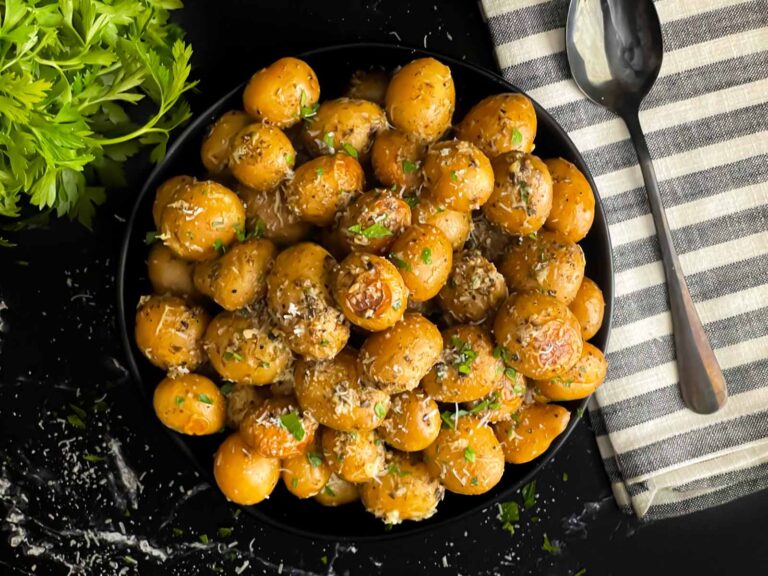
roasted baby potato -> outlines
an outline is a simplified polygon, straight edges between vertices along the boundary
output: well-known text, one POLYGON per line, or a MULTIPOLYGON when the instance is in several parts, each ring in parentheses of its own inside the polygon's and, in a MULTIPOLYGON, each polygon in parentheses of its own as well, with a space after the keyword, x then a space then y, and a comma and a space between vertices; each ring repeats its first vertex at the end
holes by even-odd
POLYGON ((371 160, 375 176, 386 187, 394 187, 399 190, 414 190, 420 186, 422 179, 421 167, 427 147, 408 135, 397 130, 387 130, 379 133, 374 142, 371 154, 371 160))
POLYGON ((364 381, 390 394, 400 393, 415 388, 432 367, 439 359, 442 352, 442 338, 436 326, 419 314, 407 313, 399 322, 386 330, 369 335, 361 347, 359 361, 361 374, 364 381))
POLYGON ((500 308, 495 318, 494 331, 497 344, 503 349, 504 359, 507 364, 527 377, 540 380, 553 378, 561 374, 573 366, 581 356, 583 344, 581 336, 581 329, 575 317, 565 304, 553 297, 543 294, 527 292, 510 295, 500 308))
POLYGON ((181 374, 176 377, 163 379, 154 390, 153 404, 156 415, 164 425, 179 433, 191 435, 207 435, 219 432, 224 428, 227 408, 226 399, 217 386, 208 378, 195 374, 181 374))
POLYGON ((234 245, 222 255, 215 259, 197 263, 194 270, 194 285, 201 293, 210 297, 225 310, 233 311, 250 305, 263 299, 266 293, 266 280, 277 252, 275 245, 269 240, 253 238, 234 245))
POLYGON ((303 410, 308 412, 323 425, 339 431, 360 431, 371 430, 381 425, 390 407, 390 399, 387 393, 361 382, 356 350, 344 349, 334 359, 315 362, 300 360, 296 363, 294 374, 294 387, 296 396, 303 410))
POLYGON ((289 209, 304 221, 320 226, 328 226, 332 224, 338 211, 345 207, 356 196, 363 192, 364 176, 363 170, 357 160, 347 154, 322 155, 299 166, 292 179, 285 188, 285 196, 289 209))
POLYGON ((561 158, 544 160, 553 181, 553 197, 551 211, 544 225, 547 229, 557 232, 563 237, 571 242, 578 242, 586 236, 593 223, 595 211, 595 199, 594 194, 584 174, 573 164, 561 158))
POLYGON ((426 194, 438 204, 457 211, 466 212, 479 208, 487 201, 494 189, 494 174, 491 163, 482 151, 471 143, 459 140, 437 142, 430 147, 425 158, 423 170, 426 194))
POLYGON ((441 230, 449 240, 454 251, 461 250, 470 234, 472 223, 472 217, 470 213, 447 209, 427 197, 420 197, 412 211, 414 223, 430 224, 441 230))
POLYGON ((240 425, 240 433, 245 442, 264 457, 287 458, 306 453, 307 448, 312 442, 319 423, 310 414, 302 412, 294 398, 285 396, 275 396, 266 400, 259 405, 252 408, 247 412, 240 425))
POLYGON ((352 75, 348 88, 344 94, 347 98, 367 100, 375 103, 381 107, 385 106, 385 97, 390 78, 390 74, 382 70, 358 70, 352 75))
POLYGON ((185 298, 195 299, 200 296, 193 282, 194 263, 180 258, 173 253, 169 248, 160 243, 155 243, 150 250, 147 262, 149 280, 156 294, 169 294, 185 298))
MULTIPOLYGON (((512 418, 522 405, 527 391, 526 380, 524 376, 512 368, 506 368, 499 387, 484 398, 464 404, 464 409, 484 421, 494 423, 512 418)), ((496 348, 494 354, 501 356, 500 349, 496 348)))
POLYGON ((237 312, 222 312, 211 321, 205 334, 205 348, 212 365, 223 379, 241 384, 261 386, 289 377, 292 363, 292 356, 285 339, 274 327, 271 320, 264 314, 237 312))
POLYGON ((555 297, 566 304, 570 303, 575 297, 583 280, 586 261, 581 247, 550 231, 541 231, 533 237, 527 236, 520 238, 518 243, 511 244, 499 267, 510 291, 539 291, 555 297))
POLYGON ((304 222, 295 214, 289 210, 282 186, 266 192, 259 192, 241 185, 238 189, 238 193, 245 204, 247 231, 251 234, 269 239, 278 246, 283 247, 295 244, 303 240, 310 234, 312 227, 308 222, 304 222))
POLYGON ((431 397, 440 402, 467 402, 480 399, 498 388, 504 376, 504 365, 499 354, 494 354, 494 347, 490 337, 482 328, 470 325, 458 325, 443 331, 443 351, 441 359, 422 380, 422 387, 431 397))
POLYGON ((593 393, 604 381, 607 371, 607 363, 602 352, 594 346, 588 343, 584 343, 581 357, 572 367, 560 375, 548 380, 538 380, 535 384, 539 392, 551 401, 567 401, 585 398, 593 393))
POLYGON ((332 100, 327 100, 321 104, 311 122, 306 122, 302 134, 302 140, 308 152, 315 157, 324 154, 345 153, 357 159, 366 159, 377 132, 387 127, 386 117, 383 110, 376 104, 366 100, 346 98, 332 100))
POLYGON ((243 419, 249 410, 261 404, 267 397, 261 388, 255 386, 243 384, 234 384, 222 388, 223 393, 226 389, 227 409, 226 423, 228 427, 235 430, 238 430, 243 419))
POLYGON ((603 321, 605 306, 605 301, 602 292, 595 282, 585 276, 573 300, 570 302, 569 307, 579 322, 581 329, 582 337, 585 341, 590 339, 598 332, 602 325, 603 321))
POLYGON ((454 255, 453 266, 451 273, 445 285, 438 294, 438 301, 442 309, 449 317, 458 322, 466 322, 479 323, 492 316, 500 304, 507 295, 507 289, 503 276, 497 271, 496 267, 478 252, 465 250, 454 255))
POLYGON ((483 211, 488 220, 499 226, 510 234, 524 236, 538 231, 542 226, 549 215, 552 205, 552 180, 546 165, 536 156, 515 152, 510 152, 496 158, 493 162, 495 181, 493 193, 483 207, 483 211))
POLYGON ((228 166, 231 144, 236 134, 254 121, 249 115, 242 111, 234 110, 225 113, 216 120, 210 127, 203 141, 201 148, 201 162, 208 172, 214 175, 222 173, 228 166))
POLYGON ((190 371, 194 370, 204 362, 203 336, 209 321, 209 316, 202 307, 189 304, 179 297, 167 295, 142 297, 136 314, 135 327, 135 340, 138 347, 151 363, 165 370, 177 369, 190 371))
POLYGON ((254 123, 247 126, 237 133, 233 139, 230 150, 229 166, 233 176, 242 184, 258 191, 270 191, 291 175, 295 163, 296 153, 293 146, 287 136, 277 127, 259 123, 254 123))
POLYGON ((416 224, 405 230, 391 246, 389 258, 396 265, 413 301, 422 302, 435 297, 445 283, 451 271, 453 258, 451 243, 442 231, 437 227, 427 224, 416 224))
POLYGON ((347 319, 354 324, 366 330, 376 332, 390 327, 400 320, 405 312, 408 299, 408 290, 403 279, 395 266, 382 257, 363 253, 353 253, 342 261, 335 276, 333 296, 347 319))
POLYGON ((317 496, 327 484, 332 472, 324 458, 316 438, 312 445, 308 447, 306 453, 285 459, 281 462, 281 475, 286 488, 293 494, 301 499, 317 496))
POLYGON ((506 462, 517 464, 522 464, 532 461, 547 450, 554 439, 562 433, 566 428, 570 418, 570 412, 564 407, 551 404, 529 404, 521 409, 518 413, 519 417, 501 422, 494 425, 495 434, 501 444, 506 462))
POLYGON ((390 121, 396 128, 422 142, 428 143, 438 140, 450 127, 455 105, 455 89, 450 69, 446 66, 433 58, 420 58, 412 61, 395 72, 388 86, 385 99, 386 110, 390 121))
POLYGON ((152 209, 154 225, 159 229, 161 224, 161 217, 164 209, 171 202, 177 192, 187 188, 197 181, 192 177, 184 175, 175 176, 163 182, 157 189, 152 209))
POLYGON ((436 439, 441 427, 441 420, 439 408, 436 402, 421 389, 417 388, 393 396, 390 410, 382 426, 376 430, 382 439, 392 447, 405 452, 416 452, 424 449, 436 439))
POLYGON ((452 426, 443 428, 434 443, 424 451, 424 461, 431 475, 438 478, 448 491, 469 495, 481 494, 490 490, 500 481, 504 471, 504 453, 492 429, 475 417, 449 415, 448 419, 452 426))
POLYGON ((384 467, 385 450, 382 442, 378 439, 373 431, 355 431, 345 432, 324 428, 321 441, 324 458, 333 472, 343 479, 349 482, 360 483, 367 482, 380 474, 384 467))
POLYGON ((229 189, 222 185, 212 181, 201 181, 177 188, 170 203, 162 210, 160 221, 160 239, 180 258, 197 261, 211 259, 235 240, 239 230, 243 230, 245 225, 245 209, 239 197, 229 189))
POLYGON ((320 504, 324 506, 334 507, 350 503, 359 499, 359 489, 357 485, 346 481, 332 473, 324 488, 313 498, 320 504))
POLYGON ((276 458, 270 458, 262 456, 245 443, 239 432, 234 432, 221 444, 214 457, 214 477, 219 488, 228 500, 241 505, 253 505, 269 497, 275 486, 280 476, 280 461, 276 458))
POLYGON ((456 128, 457 137, 475 144, 491 159, 507 152, 516 151, 528 153, 532 151, 537 129, 537 117, 532 103, 525 95, 509 93, 491 96, 482 100, 471 109, 456 128))
POLYGON ((390 191, 381 189, 375 189, 365 193, 356 199, 341 215, 338 226, 339 238, 343 248, 348 251, 366 252, 379 255, 385 254, 397 236, 411 224, 411 213, 409 205, 403 200, 390 191))
POLYGON ((250 79, 243 94, 244 109, 257 121, 283 128, 296 124, 303 118, 313 114, 320 97, 320 86, 316 74, 306 62, 295 58, 285 57, 258 71, 250 79))

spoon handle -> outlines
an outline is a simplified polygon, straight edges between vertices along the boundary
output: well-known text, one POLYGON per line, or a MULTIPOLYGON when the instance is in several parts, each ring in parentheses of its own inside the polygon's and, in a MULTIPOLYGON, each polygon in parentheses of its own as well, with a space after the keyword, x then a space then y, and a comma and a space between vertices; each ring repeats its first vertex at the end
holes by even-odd
POLYGON ((624 118, 637 153, 660 246, 667 283, 675 345, 679 384, 684 402, 694 412, 705 414, 717 412, 727 401, 727 390, 725 380, 692 301, 671 235, 651 158, 639 120, 637 112, 632 112, 624 118))

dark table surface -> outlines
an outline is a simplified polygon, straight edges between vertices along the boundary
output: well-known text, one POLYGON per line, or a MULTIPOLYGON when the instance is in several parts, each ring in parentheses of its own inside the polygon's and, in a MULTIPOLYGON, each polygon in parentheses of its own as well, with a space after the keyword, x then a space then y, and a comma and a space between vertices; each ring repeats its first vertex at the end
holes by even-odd
MULTIPOLYGON (((93 234, 62 222, 47 230, 24 233, 19 249, 0 251, 0 574, 176 575, 221 574, 537 574, 541 575, 764 574, 768 563, 764 518, 768 512, 768 493, 758 494, 719 508, 680 518, 645 525, 620 513, 612 498, 591 431, 582 421, 569 443, 537 478, 537 505, 525 511, 513 536, 501 529, 495 507, 425 536, 379 544, 340 545, 310 541, 260 526, 246 514, 242 516, 196 474, 161 429, 148 406, 138 397, 126 371, 115 320, 115 270, 117 255, 132 197, 148 170, 140 161, 131 172, 131 189, 115 193, 100 211, 93 234), (71 426, 66 417, 78 411, 71 404, 86 411, 84 430, 71 426), (561 552, 554 555, 542 550, 545 533, 561 552)), ((302 1, 190 0, 176 18, 187 29, 195 50, 195 75, 202 81, 192 103, 198 112, 270 59, 320 46, 358 41, 383 41, 427 48, 494 69, 492 46, 474 1, 302 1)))

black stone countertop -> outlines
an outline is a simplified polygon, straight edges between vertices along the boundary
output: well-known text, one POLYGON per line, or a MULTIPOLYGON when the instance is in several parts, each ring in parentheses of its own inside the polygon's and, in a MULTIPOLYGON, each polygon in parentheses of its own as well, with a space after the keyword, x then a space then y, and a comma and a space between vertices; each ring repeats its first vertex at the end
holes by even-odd
MULTIPOLYGON (((0 251, 0 574, 176 575, 230 574, 534 574, 538 575, 765 574, 768 550, 764 540, 768 493, 757 494, 720 508, 676 519, 646 525, 617 511, 590 431, 583 421, 567 445, 537 478, 537 504, 524 512, 514 536, 502 530, 495 507, 424 536, 377 544, 338 545, 310 541, 260 526, 252 518, 242 515, 199 477, 162 431, 150 408, 139 399, 126 371, 115 320, 115 270, 117 255, 133 194, 147 174, 147 165, 137 161, 131 173, 132 189, 113 193, 99 212, 93 234, 62 222, 50 230, 24 233, 21 248, 0 251), (85 409, 84 430, 72 425, 66 418, 85 409), (545 534, 561 550, 557 556, 541 550, 545 534)), ((493 69, 492 47, 475 2, 459 0, 409 1, 299 1, 191 0, 177 16, 195 47, 195 75, 202 81, 191 101, 198 112, 270 59, 320 46, 359 41, 394 42, 431 49, 493 69)))

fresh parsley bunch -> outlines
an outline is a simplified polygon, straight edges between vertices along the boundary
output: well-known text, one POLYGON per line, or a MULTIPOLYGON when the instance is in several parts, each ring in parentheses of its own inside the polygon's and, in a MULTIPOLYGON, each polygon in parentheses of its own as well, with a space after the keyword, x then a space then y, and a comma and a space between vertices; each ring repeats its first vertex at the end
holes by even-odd
POLYGON ((191 115, 183 94, 196 84, 189 81, 191 48, 183 42, 181 29, 168 21, 169 11, 183 6, 180 0, 0 0, 0 215, 17 219, 26 205, 74 219, 90 227, 95 208, 105 200, 105 187, 124 185, 123 162, 145 145, 152 146, 151 159, 156 162, 163 158, 170 132, 191 115))

